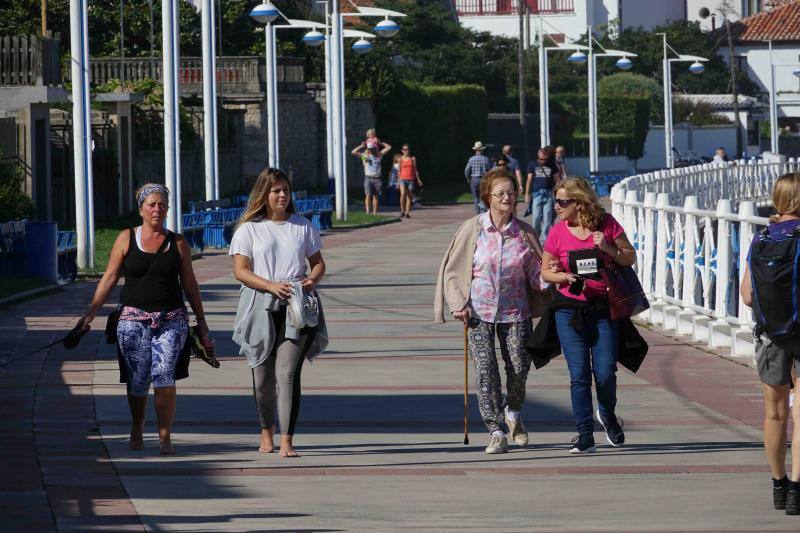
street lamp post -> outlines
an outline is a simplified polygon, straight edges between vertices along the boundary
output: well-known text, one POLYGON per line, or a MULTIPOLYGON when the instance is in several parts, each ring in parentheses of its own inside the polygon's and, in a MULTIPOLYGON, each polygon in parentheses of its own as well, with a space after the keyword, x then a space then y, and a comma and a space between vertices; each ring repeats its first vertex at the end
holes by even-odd
POLYGON ((769 95, 769 102, 770 130, 771 152, 775 154, 779 154, 779 136, 778 123, 777 100, 777 92, 775 78, 775 73, 776 67, 789 67, 794 68, 793 75, 800 78, 800 64, 787 64, 775 65, 773 58, 773 50, 772 41, 769 41, 770 74, 769 95))
POLYGON ((165 161, 165 183, 170 192, 169 203, 170 207, 167 218, 167 227, 174 232, 180 233, 181 215, 180 145, 179 132, 179 106, 178 65, 180 60, 177 0, 165 0, 162 4, 162 46, 164 101, 164 139, 165 161))
POLYGON ((77 250, 76 261, 78 268, 93 268, 94 264, 93 173, 91 146, 91 114, 89 84, 88 0, 71 0, 70 5, 70 23, 73 125, 75 204, 76 216, 77 250))
MULTIPOLYGON (((663 80, 664 102, 664 111, 665 161, 666 166, 669 170, 674 167, 673 142, 672 94, 671 85, 671 62, 692 62, 688 70, 693 73, 698 74, 703 72, 705 67, 702 63, 709 60, 703 57, 691 55, 678 54, 667 42, 667 37, 666 33, 660 33, 663 39, 663 80), (670 50, 678 57, 674 58, 668 58, 670 50)), ((740 120, 737 116, 735 120, 740 120)))
POLYGON ((577 45, 561 45, 554 49, 569 50, 576 50, 569 56, 568 61, 575 63, 588 62, 588 78, 587 82, 589 115, 589 169, 591 174, 599 170, 599 146, 597 116, 596 58, 601 57, 613 57, 618 58, 617 67, 623 70, 629 70, 632 65, 631 57, 637 57, 637 55, 629 52, 604 48, 593 36, 591 25, 588 29, 589 46, 577 45), (601 49, 601 53, 594 53, 595 44, 601 49))
POLYGON ((282 13, 268 1, 257 6, 250 11, 250 16, 259 23, 264 24, 265 40, 265 77, 267 108, 267 115, 266 119, 268 140, 267 151, 267 161, 269 167, 278 168, 279 164, 277 110, 277 93, 275 45, 275 37, 274 28, 272 24, 282 13))
POLYGON ((204 111, 204 143, 205 197, 207 201, 219 199, 218 166, 218 157, 217 142, 218 138, 217 123, 216 59, 214 23, 214 0, 203 0, 201 11, 202 36, 203 89, 204 111))

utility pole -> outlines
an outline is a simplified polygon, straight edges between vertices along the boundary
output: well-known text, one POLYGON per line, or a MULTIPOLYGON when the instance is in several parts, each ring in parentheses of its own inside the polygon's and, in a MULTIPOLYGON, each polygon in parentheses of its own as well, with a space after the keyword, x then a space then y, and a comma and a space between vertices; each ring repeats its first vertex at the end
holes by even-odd
POLYGON ((518 70, 519 111, 519 119, 522 132, 523 149, 522 150, 522 168, 527 168, 528 156, 528 148, 526 98, 525 67, 525 47, 524 43, 525 25, 525 16, 526 2, 523 0, 518 0, 519 22, 518 70))
POLYGON ((743 151, 743 145, 741 135, 740 113, 738 97, 738 89, 736 81, 736 67, 734 49, 734 44, 730 20, 730 16, 736 14, 731 4, 730 0, 723 0, 720 9, 720 15, 724 16, 728 49, 728 58, 733 111, 736 128, 736 159, 741 158, 743 151))
POLYGON ((47 6, 47 0, 41 0, 41 28, 43 37, 47 37, 47 18, 46 14, 47 6))

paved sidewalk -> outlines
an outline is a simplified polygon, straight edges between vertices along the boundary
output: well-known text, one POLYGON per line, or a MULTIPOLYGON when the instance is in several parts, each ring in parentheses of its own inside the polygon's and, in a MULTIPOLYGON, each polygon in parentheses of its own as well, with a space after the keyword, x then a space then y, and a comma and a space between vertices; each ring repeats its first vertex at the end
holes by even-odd
POLYGON ((143 453, 127 450, 129 419, 123 386, 118 383, 114 349, 101 342, 102 318, 75 352, 58 347, 32 356, 24 355, 70 328, 89 300, 93 285, 71 284, 62 293, 0 311, 0 444, 0 528, 7 530, 124 530, 393 531, 412 529, 435 531, 800 531, 800 519, 772 510, 769 477, 760 440, 761 408, 760 389, 753 369, 682 344, 653 331, 644 331, 652 350, 639 374, 619 371, 619 415, 625 419, 628 446, 614 450, 597 431, 598 454, 574 457, 565 453, 574 430, 569 403, 568 377, 563 357, 530 375, 524 417, 532 444, 498 457, 482 453, 488 439, 471 395, 471 445, 462 445, 463 339, 459 324, 432 325, 433 286, 437 265, 458 223, 470 215, 471 205, 415 209, 410 221, 334 234, 324 237, 328 273, 321 291, 332 341, 328 353, 303 370, 304 397, 295 439, 301 459, 257 454, 258 432, 249 370, 229 340, 237 295, 229 257, 214 253, 195 263, 223 366, 216 370, 193 360, 190 378, 180 382, 174 439, 179 455, 160 458, 151 409, 143 453))

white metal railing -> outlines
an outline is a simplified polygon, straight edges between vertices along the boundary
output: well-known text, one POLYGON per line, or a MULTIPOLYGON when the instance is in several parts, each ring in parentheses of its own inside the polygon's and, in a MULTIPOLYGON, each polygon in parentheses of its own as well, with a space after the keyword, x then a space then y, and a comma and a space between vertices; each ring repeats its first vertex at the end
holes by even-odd
POLYGON ((746 263, 746 257, 754 234, 769 223, 767 218, 757 216, 757 208, 770 205, 770 191, 775 180, 785 173, 798 170, 798 161, 791 160, 785 163, 740 162, 734 165, 716 165, 708 164, 631 176, 613 187, 611 194, 613 215, 623 226, 637 253, 636 269, 652 307, 640 318, 714 348, 730 347, 733 356, 752 356, 754 352, 752 329, 754 324, 750 308, 744 305, 739 294, 739 287, 746 263))

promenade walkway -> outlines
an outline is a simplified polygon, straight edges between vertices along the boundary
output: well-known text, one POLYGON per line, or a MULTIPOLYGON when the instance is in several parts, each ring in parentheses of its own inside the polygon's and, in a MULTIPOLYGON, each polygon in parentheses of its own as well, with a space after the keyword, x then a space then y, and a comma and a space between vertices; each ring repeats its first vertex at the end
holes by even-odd
POLYGON ((470 215, 471 205, 421 208, 401 223, 328 235, 323 239, 328 270, 322 293, 332 341, 328 352, 303 370, 304 398, 295 440, 301 459, 257 454, 258 434, 249 370, 229 339, 239 286, 230 274, 230 258, 213 253, 194 263, 223 365, 217 370, 193 360, 190 378, 179 383, 174 457, 159 457, 153 412, 149 412, 144 452, 127 450, 128 416, 123 385, 118 384, 114 348, 101 343, 102 317, 75 352, 58 347, 30 356, 25 354, 71 327, 90 299, 93 284, 75 283, 60 293, 0 311, 0 530, 80 530, 397 531, 415 529, 434 531, 800 531, 800 519, 772 510, 769 478, 760 441, 761 403, 756 373, 747 366, 676 342, 654 331, 644 331, 652 349, 638 375, 619 370, 619 415, 625 419, 628 446, 614 450, 597 431, 598 454, 572 457, 565 452, 575 429, 571 417, 567 371, 562 357, 530 376, 524 416, 532 444, 497 457, 483 454, 487 439, 471 396, 471 445, 462 445, 463 340, 460 324, 431 325, 433 286, 439 260, 458 223, 470 215))

